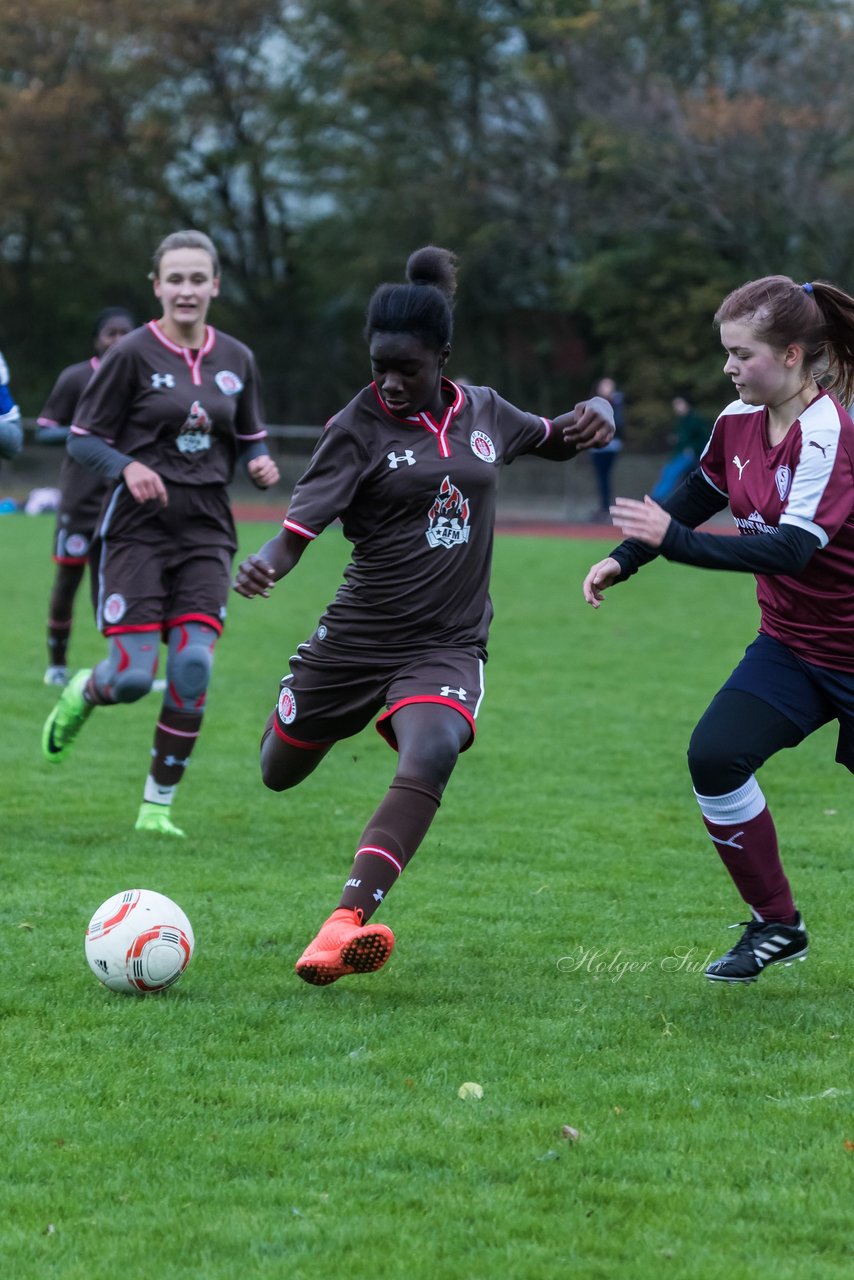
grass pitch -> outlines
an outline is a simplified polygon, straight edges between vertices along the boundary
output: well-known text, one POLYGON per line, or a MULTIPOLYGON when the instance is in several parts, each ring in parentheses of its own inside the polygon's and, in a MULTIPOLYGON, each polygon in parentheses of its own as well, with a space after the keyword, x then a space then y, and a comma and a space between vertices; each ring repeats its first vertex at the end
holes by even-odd
MULTIPOLYGON (((752 579, 653 564, 594 613, 581 602, 580 578, 609 544, 504 536, 497 540, 493 590, 496 614, 477 746, 461 760, 430 835, 381 913, 399 940, 386 970, 317 990, 299 982, 292 964, 336 900, 362 827, 390 780, 394 758, 372 729, 337 748, 308 782, 287 796, 264 792, 257 773, 257 741, 281 674, 338 583, 347 548, 336 532, 326 533, 269 601, 232 600, 226 635, 218 650, 205 728, 173 812, 190 837, 183 843, 133 832, 158 703, 95 712, 67 763, 53 768, 40 760, 40 728, 55 695, 41 685, 52 518, 11 516, 0 521, 4 642, 2 648, 3 895, 0 905, 0 1272, 10 1280, 311 1278, 329 1273, 355 1280, 478 1280, 482 1277, 723 1280, 769 1271, 779 1280, 848 1278, 854 1269, 852 1080, 851 789, 829 729, 770 763, 761 780, 776 817, 787 867, 812 937, 810 959, 741 989, 707 984, 700 970, 738 937, 724 928, 746 914, 704 835, 684 761, 689 730, 756 630, 752 579), (84 963, 83 932, 94 909, 115 890, 137 886, 159 889, 182 904, 196 929, 197 954, 180 984, 160 997, 119 997, 100 987, 84 963), (482 1084, 482 1101, 458 1098, 463 1081, 482 1084)), ((71 661, 88 666, 105 652, 81 596, 71 661)), ((255 550, 271 530, 245 526, 242 550, 255 550)))

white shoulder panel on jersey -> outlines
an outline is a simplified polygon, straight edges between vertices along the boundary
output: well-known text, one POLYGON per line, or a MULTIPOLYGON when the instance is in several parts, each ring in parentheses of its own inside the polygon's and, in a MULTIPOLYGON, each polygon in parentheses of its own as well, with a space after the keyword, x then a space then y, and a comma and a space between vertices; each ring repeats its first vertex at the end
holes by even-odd
POLYGON ((828 396, 822 396, 805 410, 800 419, 801 439, 801 451, 785 510, 781 516, 781 523, 791 523, 805 528, 821 537, 824 546, 828 538, 815 523, 815 516, 831 476, 839 442, 841 426, 835 402, 828 396))

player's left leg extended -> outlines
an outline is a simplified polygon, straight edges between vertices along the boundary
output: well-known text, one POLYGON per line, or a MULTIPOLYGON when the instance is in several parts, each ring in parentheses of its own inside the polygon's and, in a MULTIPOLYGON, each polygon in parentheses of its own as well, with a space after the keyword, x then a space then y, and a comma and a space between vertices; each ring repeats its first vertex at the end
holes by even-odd
POLYGON ((799 744, 805 734, 793 721, 761 699, 737 689, 725 688, 717 695, 694 731, 689 748, 689 765, 704 823, 719 855, 753 917, 735 946, 706 969, 706 976, 713 981, 753 982, 767 965, 804 957, 808 947, 807 935, 792 896, 791 889, 780 858, 775 825, 754 773, 769 757, 781 749, 799 744))
POLYGON ((394 945, 394 934, 386 925, 367 923, 423 841, 439 806, 446 785, 461 750, 472 740, 472 724, 451 705, 435 702, 414 702, 400 707, 391 717, 399 754, 398 768, 388 791, 363 832, 338 906, 296 964, 297 975, 315 985, 325 985, 347 974, 376 971, 388 960, 394 945))
POLYGON ((145 783, 143 799, 135 829, 182 837, 185 833, 172 822, 170 808, 200 732, 207 692, 212 672, 214 647, 219 635, 217 628, 200 621, 189 621, 176 624, 169 630, 165 693, 153 740, 151 769, 145 783))

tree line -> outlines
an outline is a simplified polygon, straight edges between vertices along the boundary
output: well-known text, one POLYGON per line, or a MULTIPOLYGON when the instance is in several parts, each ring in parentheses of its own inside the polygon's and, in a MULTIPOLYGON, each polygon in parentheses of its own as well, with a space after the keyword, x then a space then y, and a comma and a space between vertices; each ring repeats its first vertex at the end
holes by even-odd
POLYGON ((612 373, 627 393, 630 437, 638 447, 662 443, 674 390, 687 390, 712 411, 729 397, 711 317, 722 295, 748 278, 773 272, 833 280, 854 291, 852 5, 833 0, 442 0, 169 0, 7 0, 0 15, 0 337, 24 411, 35 414, 59 367, 88 355, 94 315, 105 305, 130 305, 141 322, 155 313, 147 277, 151 252, 164 233, 191 225, 211 233, 223 257, 223 291, 213 321, 253 346, 260 361, 270 422, 321 423, 366 381, 368 370, 361 333, 365 304, 376 282, 400 279, 408 252, 429 241, 450 246, 461 258, 453 372, 491 385, 532 410, 552 413, 586 394, 597 376, 612 373))

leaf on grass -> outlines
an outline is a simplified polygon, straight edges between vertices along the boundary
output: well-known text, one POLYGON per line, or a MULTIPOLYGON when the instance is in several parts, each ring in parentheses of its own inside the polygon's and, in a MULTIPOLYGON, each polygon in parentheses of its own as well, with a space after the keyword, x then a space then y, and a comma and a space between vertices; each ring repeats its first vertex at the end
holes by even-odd
POLYGON ((44 1235, 52 1235, 56 1233, 56 1226, 52 1223, 48 1223, 44 1231, 44 1235))
POLYGON ((35 926, 31 923, 27 921, 23 921, 19 923, 18 928, 24 931, 30 932, 34 931, 35 926))
POLYGON ((479 1083, 470 1081, 462 1083, 457 1092, 460 1099, 467 1100, 481 1100, 483 1097, 483 1088, 479 1083))
POLYGON ((854 1151, 854 1142, 847 1139, 843 1141, 843 1146, 846 1151, 854 1151))
POLYGON ((566 1124, 561 1127, 561 1137, 570 1142, 577 1142, 580 1137, 580 1131, 574 1127, 566 1124))

